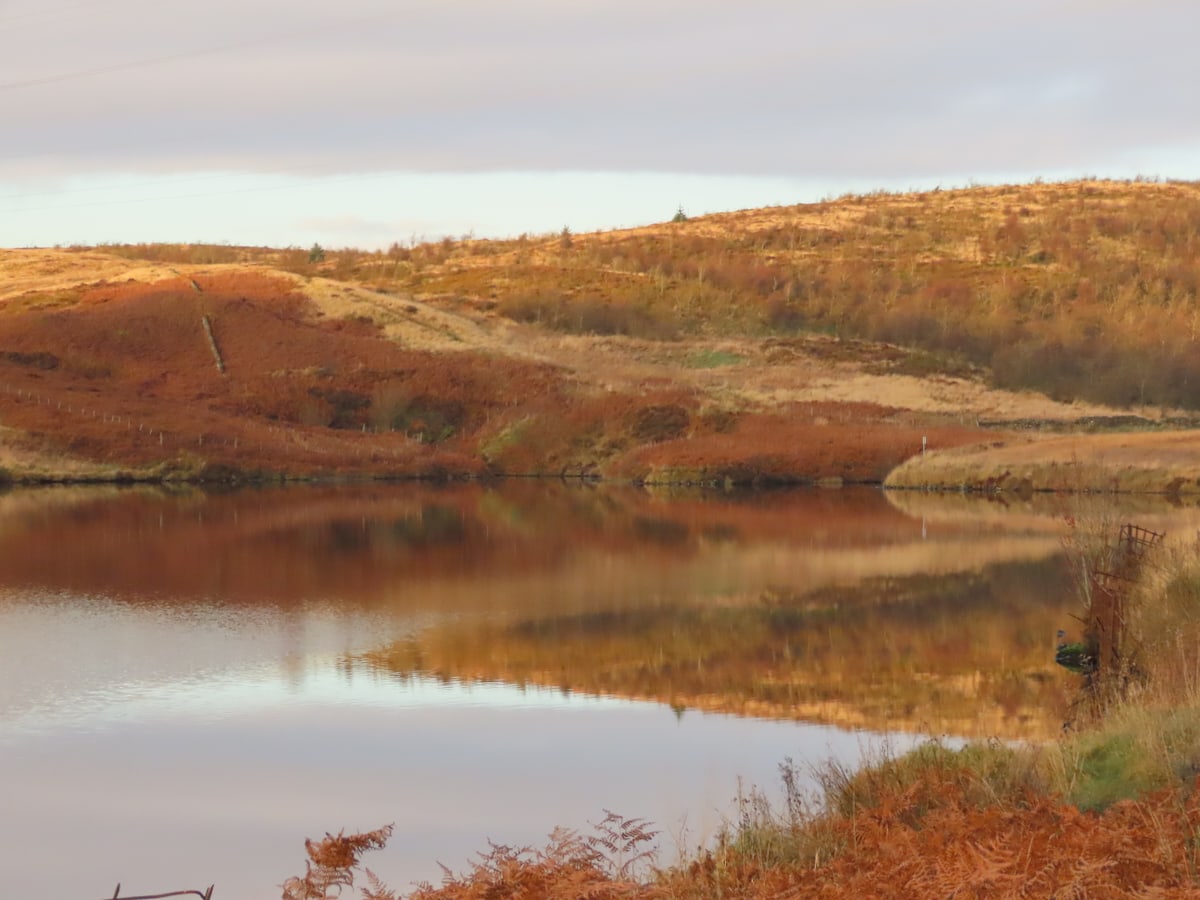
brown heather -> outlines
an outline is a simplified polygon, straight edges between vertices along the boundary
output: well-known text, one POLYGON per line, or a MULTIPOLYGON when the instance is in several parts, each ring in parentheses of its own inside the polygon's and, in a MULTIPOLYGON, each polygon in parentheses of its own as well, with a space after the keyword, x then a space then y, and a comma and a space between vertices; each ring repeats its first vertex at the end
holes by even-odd
MULTIPOLYGON (((625 231, 395 245, 383 252, 164 244, 0 253, 0 406, 9 429, 0 464, 11 479, 90 478, 444 477, 495 474, 601 475, 632 480, 718 483, 877 482, 921 449, 1005 442, 1012 427, 1033 425, 1050 434, 1091 421, 1098 429, 1192 426, 1200 403, 1200 253, 1200 186, 1189 183, 1081 181, 849 197, 818 203, 698 217, 625 231), (219 374, 199 322, 208 319, 226 369, 219 374)), ((1062 479, 1036 471, 1011 477, 1011 483, 1050 488, 1062 479)), ((1168 490, 1175 474, 1116 482, 1168 490)), ((1200 459, 1179 464, 1184 482, 1197 482, 1200 459)), ((934 482, 971 482, 956 472, 928 474, 934 482)), ((1095 482, 1107 475, 1071 470, 1095 482)))

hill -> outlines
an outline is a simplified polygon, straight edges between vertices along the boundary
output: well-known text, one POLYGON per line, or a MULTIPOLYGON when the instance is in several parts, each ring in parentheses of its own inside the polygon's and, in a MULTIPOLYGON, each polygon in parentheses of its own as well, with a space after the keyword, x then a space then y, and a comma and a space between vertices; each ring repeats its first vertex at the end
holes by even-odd
POLYGON ((1012 442, 1018 433, 1190 426, 1200 399, 1200 358, 1196 354, 1200 186, 1190 184, 1077 182, 863 197, 702 217, 633 230, 496 241, 448 240, 375 252, 164 245, 0 251, 0 405, 6 469, 16 478, 247 478, 545 474, 681 482, 876 482, 923 449, 1012 442))

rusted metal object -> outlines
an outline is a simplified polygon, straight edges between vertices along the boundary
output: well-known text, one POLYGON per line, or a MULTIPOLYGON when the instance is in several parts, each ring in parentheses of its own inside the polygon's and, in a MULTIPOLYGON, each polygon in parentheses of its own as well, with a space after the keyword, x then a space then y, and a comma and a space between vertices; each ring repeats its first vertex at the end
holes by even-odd
POLYGON ((1093 649, 1097 672, 1103 676, 1121 674, 1128 675, 1129 648, 1125 646, 1127 634, 1127 609, 1129 593, 1139 576, 1147 556, 1162 543, 1164 535, 1132 524, 1125 524, 1120 529, 1117 546, 1114 554, 1112 572, 1097 571, 1091 575, 1091 600, 1085 631, 1085 640, 1093 649))
POLYGON ((214 885, 210 885, 205 891, 193 890, 186 890, 148 895, 120 895, 121 885, 118 883, 110 900, 160 900, 164 898, 191 896, 195 896, 205 900, 211 900, 213 893, 214 885))

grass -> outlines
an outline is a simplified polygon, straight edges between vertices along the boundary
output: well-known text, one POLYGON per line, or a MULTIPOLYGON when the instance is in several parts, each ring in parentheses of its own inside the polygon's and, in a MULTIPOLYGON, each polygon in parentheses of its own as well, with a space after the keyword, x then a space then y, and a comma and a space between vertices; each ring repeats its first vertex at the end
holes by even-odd
POLYGON ((744 361, 744 357, 736 353, 710 349, 704 349, 696 352, 685 360, 683 364, 691 368, 704 369, 719 368, 736 365, 744 361))
MULTIPOLYGON (((475 320, 451 320, 446 308, 517 321, 547 348, 562 335, 612 336, 611 345, 642 343, 677 358, 695 383, 715 368, 713 383, 744 379, 760 343, 778 371, 818 358, 826 370, 868 359, 880 372, 945 385, 951 376, 1124 406, 1200 408, 1200 184, 1085 181, 841 198, 823 203, 696 218, 648 228, 590 235, 564 233, 507 241, 448 240, 379 252, 157 245, 106 248, 127 259, 148 260, 161 280, 177 265, 274 267, 311 283, 354 284, 350 299, 329 288, 328 311, 371 303, 372 320, 413 342, 458 341, 475 320), (687 353, 687 337, 743 350, 687 353), (386 304, 366 288, 409 299, 386 304)), ((495 848, 477 867, 422 896, 517 896, 569 891, 600 896, 1006 895, 1019 892, 1104 895, 1133 890, 1165 896, 1195 895, 1197 811, 1191 788, 1200 765, 1200 546, 1178 545, 1143 575, 1127 611, 1124 662, 1101 689, 1084 693, 1072 732, 1034 751, 989 742, 955 750, 936 744, 853 771, 820 772, 821 795, 804 799, 790 787, 782 810, 752 794, 721 844, 680 864, 628 877, 623 843, 557 837, 542 850, 495 848)), ((658 471, 745 477, 792 475, 877 478, 915 450, 915 438, 941 439, 924 425, 846 470, 847 457, 866 440, 813 413, 805 430, 786 431, 806 403, 785 406, 770 378, 741 388, 731 421, 700 413, 715 397, 683 396, 644 371, 626 396, 584 392, 548 369, 457 353, 452 379, 441 357, 385 355, 361 321, 300 321, 299 303, 215 269, 200 276, 207 305, 227 293, 223 314, 240 322, 229 336, 254 335, 241 354, 269 371, 323 372, 336 335, 346 339, 339 364, 360 374, 338 386, 312 377, 273 380, 268 391, 225 398, 245 416, 285 422, 301 442, 276 443, 274 459, 327 468, 332 453, 348 468, 416 461, 417 440, 385 442, 362 428, 397 428, 440 446, 482 447, 487 464, 522 472, 589 471, 608 460, 614 473, 649 479, 658 471), (275 320, 289 326, 287 342, 260 339, 275 320), (820 440, 837 459, 797 458, 820 440), (272 303, 270 317, 241 301, 260 295, 272 303), (758 394, 777 419, 750 408, 758 394), (382 377, 403 383, 372 395, 382 377), (266 364, 276 342, 289 352, 266 364), (538 401, 513 409, 515 394, 538 401), (762 457, 750 470, 745 447, 762 457)), ((186 339, 164 356, 179 368, 196 324, 163 317, 143 349, 110 346, 119 306, 150 300, 117 283, 128 270, 81 250, 86 279, 50 271, 27 277, 6 266, 4 324, 30 323, 6 363, 45 386, 68 374, 93 389, 124 379, 143 396, 164 364, 137 369, 178 325, 186 339), (51 369, 45 354, 73 320, 94 324, 80 347, 51 369)), ((1190 492, 1200 481, 1192 438, 1120 433, 1077 445, 1074 438, 1028 444, 1005 435, 983 474, 975 457, 931 453, 905 471, 920 484, 936 483, 927 468, 950 461, 946 482, 1025 491, 1050 487, 1190 492)), ((110 429, 83 434, 74 418, 67 450, 98 459, 131 458, 110 429)), ((169 472, 199 471, 225 458, 195 456, 191 439, 169 449, 169 472)), ((5 409, 32 435, 54 420, 40 400, 5 409)), ((196 292, 180 280, 172 307, 191 310, 196 292)), ((646 521, 667 547, 682 531, 646 521)), ((1080 543, 1080 564, 1106 565, 1080 543)), ((159 459, 130 433, 146 466, 159 459)), ((350 872, 359 857, 334 855, 330 860, 350 872)), ((198 383, 180 397, 226 389, 198 383)), ((779 624, 770 609, 749 625, 779 624)), ((447 453, 437 465, 472 466, 447 453)), ((785 787, 797 784, 795 769, 783 768, 785 787)), ((877 402, 880 381, 865 382, 877 402)))
POLYGON ((1170 759, 1159 754, 1159 741, 1164 732, 1166 723, 1157 716, 1147 715, 1143 711, 1136 715, 1124 715, 1119 723, 1111 721, 1101 729, 1063 742, 1059 747, 1064 796, 1081 809, 1100 811, 1122 800, 1131 800, 1155 790, 1170 786, 1176 779, 1172 777, 1170 759))
POLYGON ((911 458, 888 474, 886 483, 889 487, 957 490, 966 489, 993 492, 1028 490, 1033 491, 1186 494, 1200 493, 1200 450, 1191 431, 1173 430, 1039 436, 1035 434, 1007 435, 1006 441, 994 441, 988 446, 933 452, 911 458))

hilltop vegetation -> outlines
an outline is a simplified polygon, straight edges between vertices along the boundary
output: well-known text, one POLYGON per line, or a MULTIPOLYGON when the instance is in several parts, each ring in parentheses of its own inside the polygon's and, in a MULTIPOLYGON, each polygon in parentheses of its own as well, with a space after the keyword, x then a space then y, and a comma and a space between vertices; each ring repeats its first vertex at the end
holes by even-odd
POLYGON ((29 477, 261 477, 563 474, 674 482, 877 482, 920 450, 1009 440, 1006 430, 1044 423, 1049 429, 1192 426, 1199 403, 1200 186, 1187 183, 1081 182, 847 197, 814 204, 687 218, 639 229, 494 241, 450 239, 377 251, 150 244, 0 254, 0 385, 10 474, 29 477))
POLYGON ((291 271, 366 282, 377 287, 462 298, 519 320, 570 333, 627 334, 661 340, 693 335, 790 335, 815 332, 923 350, 899 368, 953 374, 986 369, 994 385, 1120 406, 1200 407, 1200 364, 1194 352, 1200 331, 1200 186, 1190 183, 1088 181, 845 197, 825 202, 692 218, 629 231, 497 241, 451 240, 368 253, 353 250, 329 251, 316 263, 305 250, 271 254, 236 248, 113 247, 134 258, 195 262, 265 260, 291 271))
POLYGON ((503 314, 569 331, 639 334, 653 339, 683 334, 789 335, 811 331, 923 350, 900 361, 899 368, 918 373, 966 374, 980 366, 998 388, 1039 390, 1059 399, 1081 399, 1113 405, 1200 406, 1200 364, 1195 353, 1200 319, 1200 187, 1190 184, 1080 182, 897 195, 875 194, 817 204, 707 217, 637 231, 590 236, 535 249, 522 245, 443 245, 439 251, 394 249, 390 256, 405 288, 491 298, 503 314))

